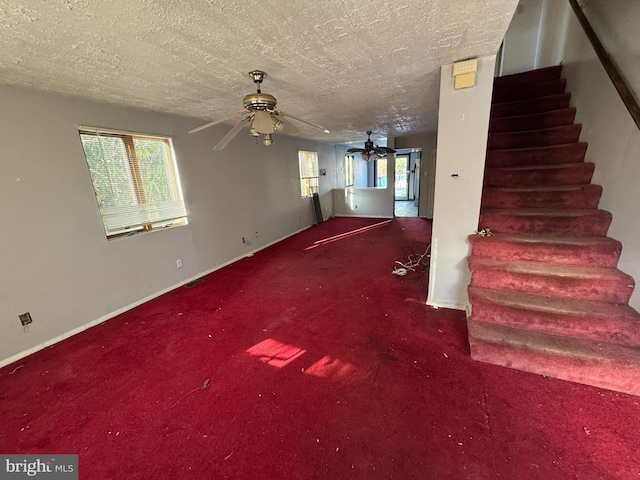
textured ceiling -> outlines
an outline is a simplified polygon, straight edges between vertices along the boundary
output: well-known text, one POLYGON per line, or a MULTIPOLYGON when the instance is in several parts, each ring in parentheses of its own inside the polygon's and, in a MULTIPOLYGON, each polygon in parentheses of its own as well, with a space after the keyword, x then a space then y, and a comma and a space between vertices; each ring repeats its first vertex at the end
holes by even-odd
POLYGON ((373 130, 378 137, 390 133, 400 135, 436 130, 439 66, 466 58, 495 54, 519 0, 269 0, 187 1, 165 0, 0 0, 0 82, 141 108, 190 116, 209 121, 242 111, 242 97, 256 90, 247 72, 258 68, 268 73, 261 90, 277 97, 279 110, 322 125, 332 131, 329 135, 302 126, 301 136, 334 143, 365 140, 364 130, 373 130))

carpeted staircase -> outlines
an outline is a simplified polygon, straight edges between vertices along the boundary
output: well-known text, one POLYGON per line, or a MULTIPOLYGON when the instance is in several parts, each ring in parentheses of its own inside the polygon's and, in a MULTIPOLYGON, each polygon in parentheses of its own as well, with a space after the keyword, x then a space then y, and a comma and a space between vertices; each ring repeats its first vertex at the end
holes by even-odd
POLYGON ((495 83, 479 227, 491 229, 493 236, 473 235, 469 237, 473 250, 468 262, 472 275, 468 291, 472 310, 468 325, 472 359, 640 396, 640 315, 627 304, 634 287, 634 279, 616 268, 622 245, 607 236, 612 214, 597 209, 602 190, 600 186, 590 184, 595 165, 584 162, 587 145, 579 141, 581 126, 574 124, 575 110, 569 106, 570 94, 565 91, 565 80, 561 78, 561 66, 496 78, 495 83))

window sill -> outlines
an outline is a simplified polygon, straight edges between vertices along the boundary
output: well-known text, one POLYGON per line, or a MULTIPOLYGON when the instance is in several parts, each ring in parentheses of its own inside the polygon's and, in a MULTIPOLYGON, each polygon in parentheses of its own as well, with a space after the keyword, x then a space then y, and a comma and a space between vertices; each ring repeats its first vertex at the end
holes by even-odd
POLYGON ((148 229, 138 229, 119 233, 110 235, 106 237, 108 241, 112 241, 132 237, 136 237, 144 234, 157 232, 171 229, 188 225, 188 221, 184 220, 185 221, 175 222, 169 225, 148 229))

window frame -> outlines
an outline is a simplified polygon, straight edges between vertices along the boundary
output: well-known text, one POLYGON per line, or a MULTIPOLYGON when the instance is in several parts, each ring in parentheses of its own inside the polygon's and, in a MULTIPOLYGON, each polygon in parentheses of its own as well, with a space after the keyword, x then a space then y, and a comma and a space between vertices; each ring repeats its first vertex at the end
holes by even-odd
POLYGON ((176 157, 173 146, 172 137, 159 135, 100 128, 80 125, 78 130, 85 160, 92 183, 105 233, 108 240, 143 232, 155 231, 188 224, 188 220, 176 157), (136 200, 136 205, 150 207, 160 204, 157 202, 149 202, 145 190, 145 182, 141 173, 139 160, 135 145, 135 140, 159 141, 163 143, 167 170, 164 179, 167 183, 172 197, 171 203, 177 203, 180 214, 165 216, 158 219, 147 219, 143 222, 133 222, 118 228, 108 227, 104 208, 99 204, 98 193, 85 147, 83 136, 121 138, 128 161, 129 187, 136 200))

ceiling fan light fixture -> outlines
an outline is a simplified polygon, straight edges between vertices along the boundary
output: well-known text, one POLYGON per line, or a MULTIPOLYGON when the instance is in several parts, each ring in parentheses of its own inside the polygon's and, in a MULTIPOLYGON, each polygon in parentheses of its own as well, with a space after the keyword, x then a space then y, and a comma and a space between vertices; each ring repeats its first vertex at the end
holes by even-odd
POLYGON ((264 134, 264 137, 263 144, 267 146, 271 145, 273 142, 272 135, 270 134, 264 134))
POLYGON ((253 122, 251 126, 258 132, 262 134, 269 134, 273 133, 274 129, 272 118, 269 112, 265 110, 258 110, 254 112, 253 122))
POLYGON ((259 137, 260 135, 260 134, 256 129, 252 127, 249 131, 250 135, 255 137, 259 137))
POLYGON ((281 131, 284 126, 284 123, 280 120, 274 117, 271 117, 273 127, 274 131, 281 131))

